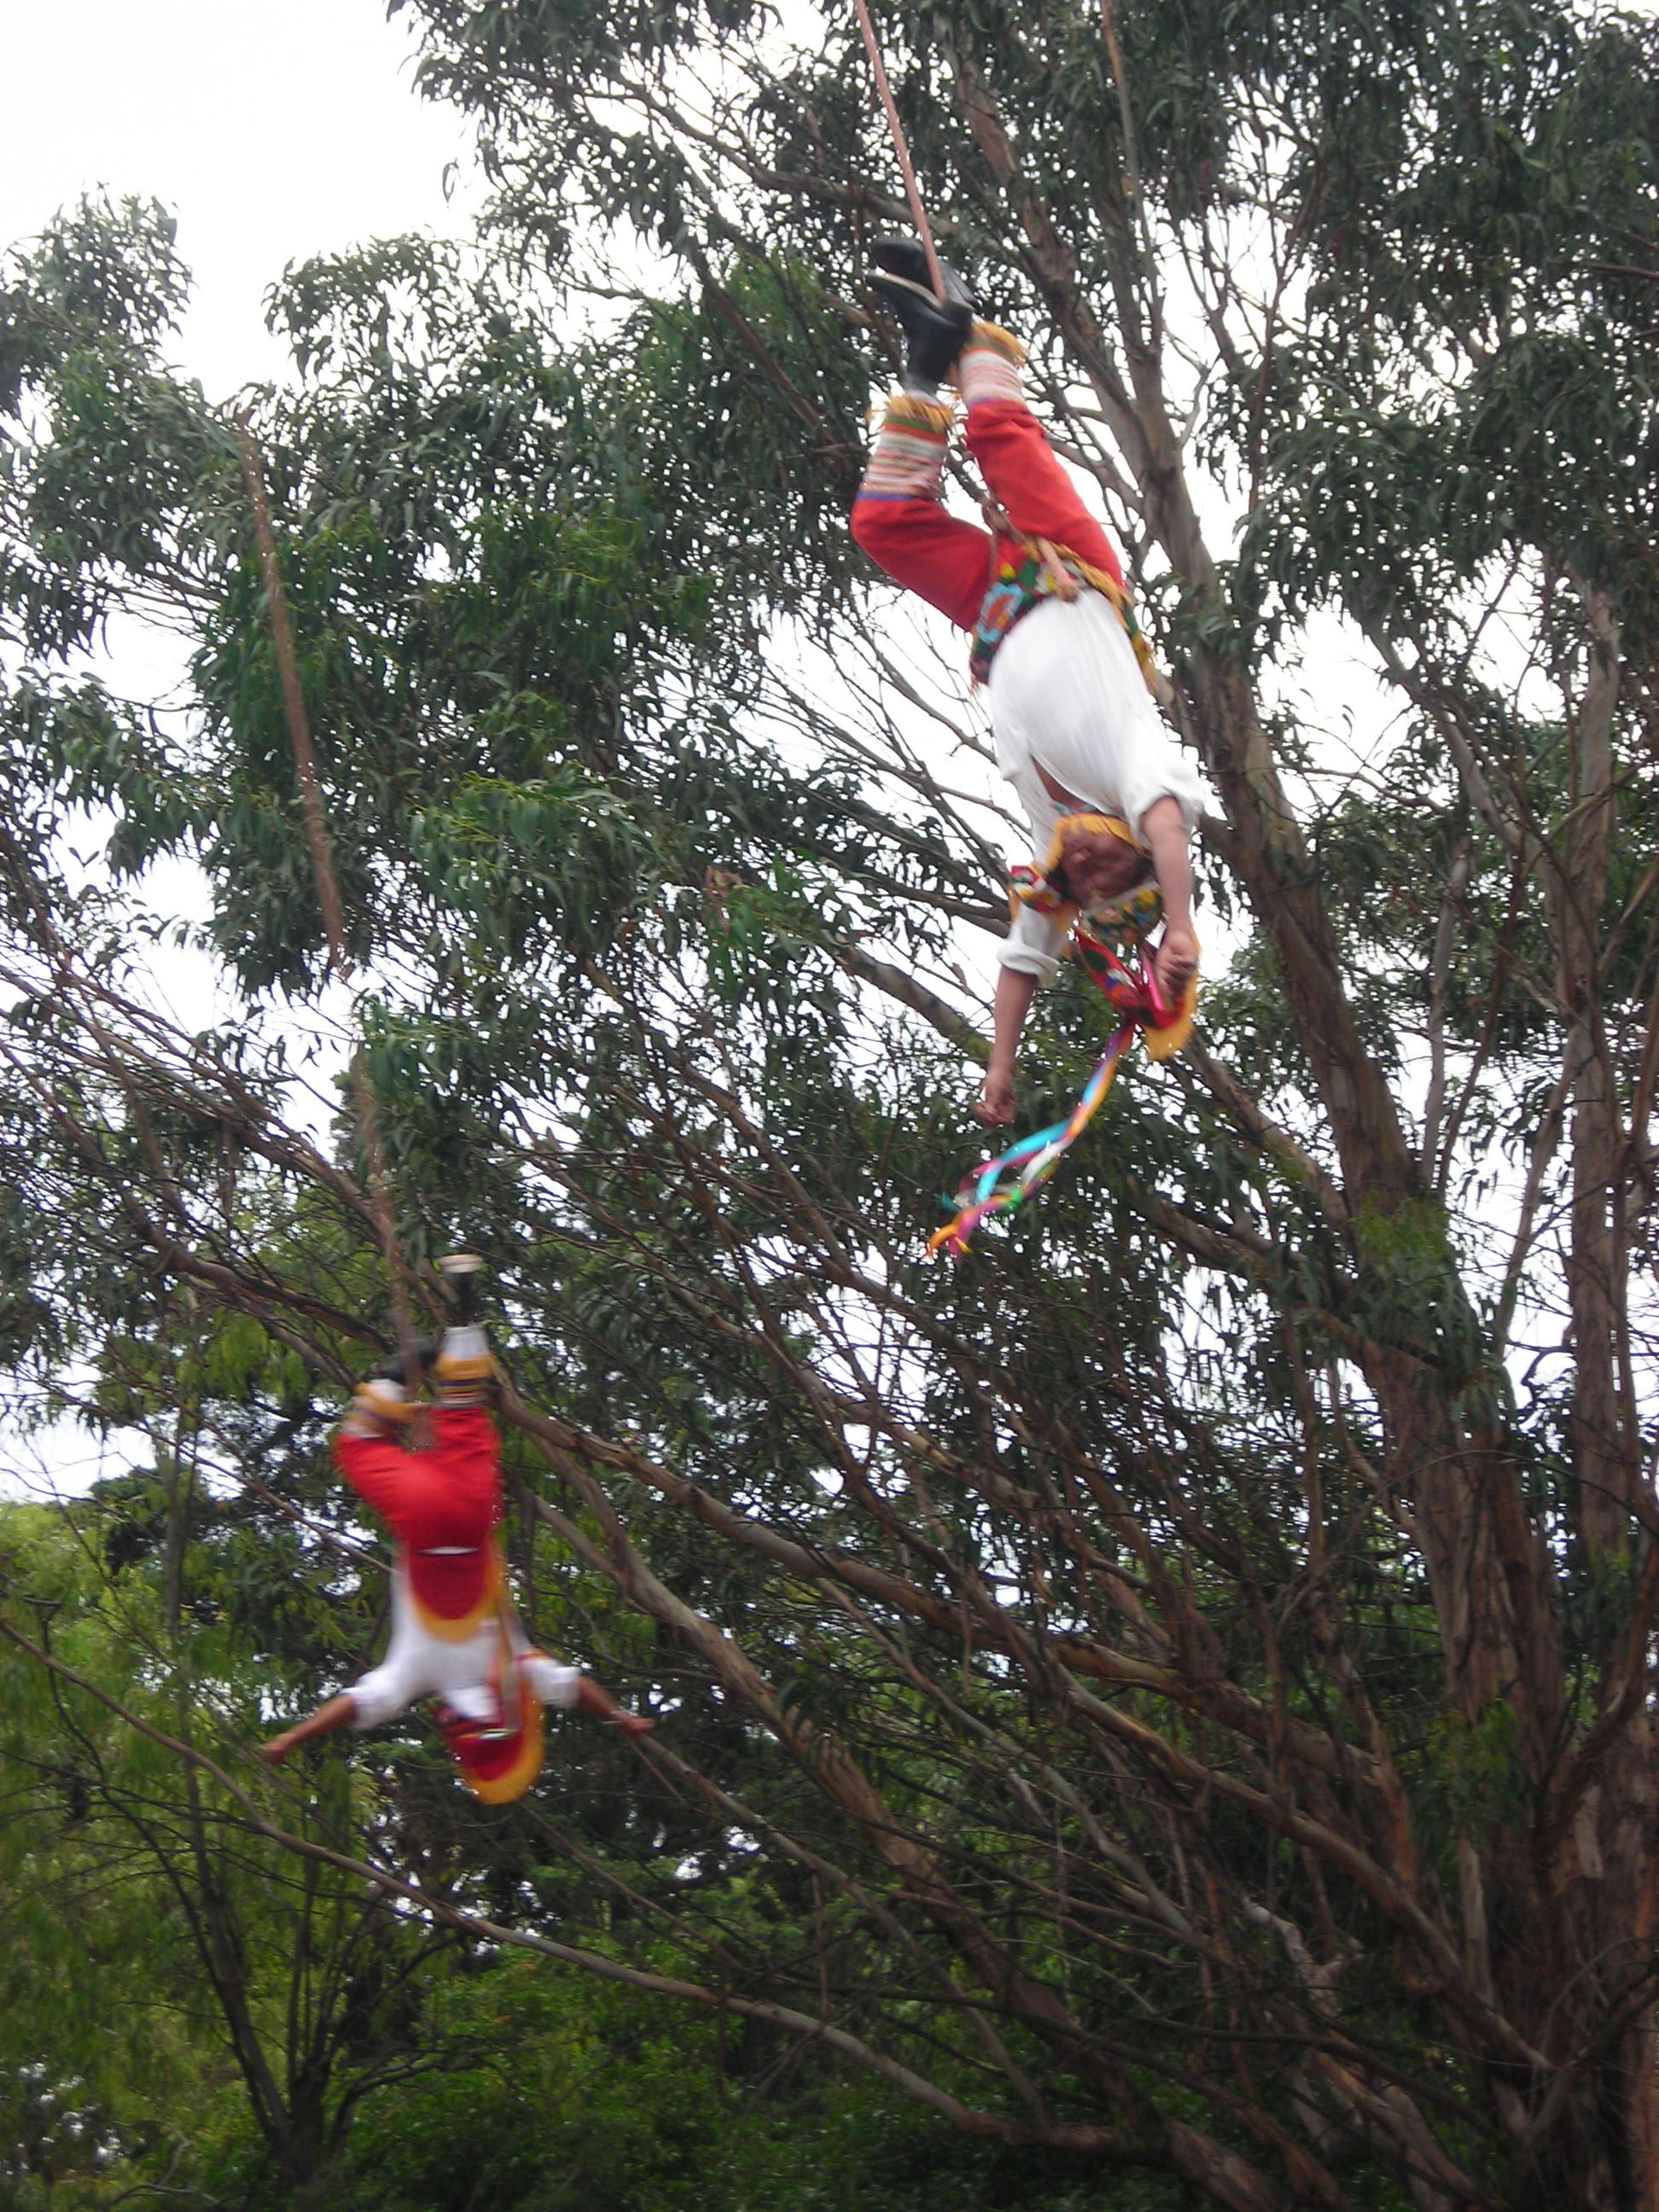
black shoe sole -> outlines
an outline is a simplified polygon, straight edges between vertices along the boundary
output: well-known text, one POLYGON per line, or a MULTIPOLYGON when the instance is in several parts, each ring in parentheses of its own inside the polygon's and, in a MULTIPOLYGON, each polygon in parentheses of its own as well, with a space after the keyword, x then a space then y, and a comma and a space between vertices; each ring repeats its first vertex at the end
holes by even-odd
MULTIPOLYGON (((881 276, 900 284, 908 284, 937 300, 924 250, 918 239, 889 238, 876 241, 871 258, 881 276)), ((975 304, 959 272, 941 262, 947 298, 972 308, 975 304)))

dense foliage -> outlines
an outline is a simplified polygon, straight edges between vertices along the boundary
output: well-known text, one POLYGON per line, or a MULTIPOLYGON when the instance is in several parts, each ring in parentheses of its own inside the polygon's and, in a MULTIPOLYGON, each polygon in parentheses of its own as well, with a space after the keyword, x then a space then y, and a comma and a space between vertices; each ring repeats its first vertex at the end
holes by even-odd
MULTIPOLYGON (((20 2206, 157 2188, 210 2203, 921 2203, 1636 2208, 1659 2185, 1654 2025, 1652 1222, 1656 1000, 1656 57, 1651 27, 1543 0, 1384 8, 892 4, 880 16, 908 130, 951 253, 1029 340, 1041 404, 1114 520, 1218 808, 1205 833, 1213 974, 1194 1050, 1124 1081, 1072 1170, 954 1273, 922 1259, 939 1191, 971 1156, 976 992, 1021 828, 998 811, 977 707, 858 562, 843 522, 893 337, 863 283, 866 242, 902 216, 850 27, 720 3, 601 10, 538 0, 414 0, 427 90, 475 113, 499 198, 475 247, 404 241, 290 270, 271 295, 295 376, 257 410, 357 975, 331 984, 229 421, 167 364, 187 282, 161 210, 87 204, 14 256, 0 287, 3 1294, 17 1413, 101 1430, 125 1468, 74 1507, 1 1519, 6 2158, 20 2206), (330 1475, 324 1442, 343 1384, 386 1336, 384 1284, 341 1058, 361 1034, 416 1293, 437 1314, 436 1252, 482 1250, 505 1364, 514 1576, 532 1627, 658 1716, 641 1753, 573 1719, 531 1799, 485 1814, 456 1788, 418 1718, 269 1776, 248 1741, 356 1673, 379 1632, 384 1566, 330 1475), (149 983, 151 887, 179 857, 202 872, 222 1011, 181 1019, 149 983), (123 700, 104 648, 138 621, 175 639, 187 674, 173 699, 123 700), (1383 687, 1374 726, 1342 727, 1334 655, 1383 687)), ((1023 1107, 1045 1119, 1087 1066, 1098 1018, 1067 975, 1034 1026, 1023 1107)))

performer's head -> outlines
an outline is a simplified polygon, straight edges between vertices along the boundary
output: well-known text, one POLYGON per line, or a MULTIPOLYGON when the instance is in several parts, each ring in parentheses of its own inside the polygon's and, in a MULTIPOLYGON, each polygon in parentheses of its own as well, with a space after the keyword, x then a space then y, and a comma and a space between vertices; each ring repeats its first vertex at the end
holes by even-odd
POLYGON ((1050 885, 1066 902, 1084 910, 1120 897, 1153 876, 1152 857, 1135 842, 1128 826, 1115 817, 1091 813, 1066 816, 1057 824, 1042 872, 1050 885))

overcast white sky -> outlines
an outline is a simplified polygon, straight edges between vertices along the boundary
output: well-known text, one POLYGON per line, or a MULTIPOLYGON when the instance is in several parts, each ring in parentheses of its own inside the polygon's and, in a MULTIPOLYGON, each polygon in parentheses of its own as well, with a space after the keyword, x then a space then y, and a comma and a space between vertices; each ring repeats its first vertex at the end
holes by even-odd
MULTIPOLYGON (((285 352, 264 329, 264 295, 289 262, 414 229, 465 235, 484 194, 467 126, 454 110, 422 100, 414 90, 414 47, 405 18, 388 24, 380 0, 0 0, 5 122, 0 129, 0 252, 35 237, 57 212, 90 191, 155 198, 177 216, 180 252, 195 276, 191 307, 171 354, 218 401, 252 381, 277 381, 288 372, 285 352)), ((112 627, 105 679, 131 696, 162 700, 176 678, 179 656, 167 640, 120 623, 112 627)))
POLYGON ((5 119, 0 132, 0 247, 24 240, 87 190, 155 196, 178 214, 180 251, 196 276, 195 300, 177 355, 215 398, 282 372, 282 356, 264 331, 262 295, 289 260, 411 229, 460 230, 481 197, 468 129, 454 111, 420 100, 414 91, 411 41, 404 18, 389 25, 379 0, 0 0, 5 119), (457 164, 453 198, 444 198, 446 165, 457 164))
MULTIPOLYGON (((289 262, 413 229, 465 234, 483 196, 468 127, 454 110, 422 100, 414 90, 414 46, 406 18, 388 24, 381 0, 0 0, 6 119, 0 135, 0 250, 24 243, 85 192, 155 197, 177 216, 180 251, 196 281, 189 314, 171 352, 219 400, 251 381, 279 380, 289 368, 283 350, 264 329, 264 295, 289 262)), ((105 679, 131 696, 164 700, 179 668, 173 641, 120 623, 111 629, 105 679)), ((200 887, 185 870, 162 870, 149 887, 152 899, 173 896, 180 913, 200 912, 200 887)))
MULTIPOLYGON (((217 401, 252 381, 279 381, 288 371, 285 351, 264 330, 264 295, 289 262, 414 229, 465 234, 484 194, 467 125, 454 110, 422 100, 414 90, 414 43, 405 18, 389 24, 380 0, 0 0, 5 123, 0 132, 0 252, 35 237, 55 214, 89 191, 155 198, 177 216, 180 251, 195 279, 191 308, 171 355, 217 401)), ((165 701, 181 668, 175 642, 132 623, 112 624, 103 678, 128 696, 165 701)), ((187 869, 161 869, 149 886, 152 900, 172 900, 178 914, 200 915, 202 888, 187 869)))
MULTIPOLYGON (((466 125, 453 111, 420 100, 414 90, 411 39, 404 21, 388 24, 379 0, 0 0, 4 125, 0 127, 0 251, 33 237, 58 210, 97 190, 157 198, 178 216, 179 248, 196 280, 191 308, 173 356, 216 398, 285 374, 284 356, 264 329, 263 295, 289 261, 413 229, 464 234, 483 195, 466 125)), ((15 1435, 0 1435, 0 1492, 82 1486, 100 1471, 100 1450, 90 1439, 60 1430, 30 1446, 15 1435)), ((104 672, 118 689, 151 697, 167 690, 167 641, 123 634, 112 639, 115 664, 104 672)), ((200 885, 182 868, 159 872, 148 887, 151 902, 200 912, 200 885)), ((171 955, 156 986, 165 1000, 211 988, 204 963, 171 955)))

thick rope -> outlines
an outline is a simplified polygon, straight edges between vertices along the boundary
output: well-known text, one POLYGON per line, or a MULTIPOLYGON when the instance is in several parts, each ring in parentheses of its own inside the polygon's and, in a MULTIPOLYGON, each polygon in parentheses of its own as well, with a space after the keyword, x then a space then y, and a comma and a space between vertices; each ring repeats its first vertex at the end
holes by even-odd
POLYGON ((853 1, 896 155, 911 210, 923 248, 935 295, 942 301, 946 298, 946 287, 896 107, 890 90, 877 37, 866 0, 853 1))
MULTIPOLYGON (((293 632, 282 583, 258 452, 246 409, 235 416, 238 445, 267 599, 270 626, 331 972, 343 983, 349 981, 352 963, 346 950, 338 891, 328 838, 326 820, 301 685, 293 632)), ((412 1401, 421 1391, 422 1369, 405 1293, 406 1279, 386 1178, 376 1102, 360 1043, 354 1048, 349 1070, 367 1161, 370 1205, 380 1241, 407 1390, 412 1401)))

